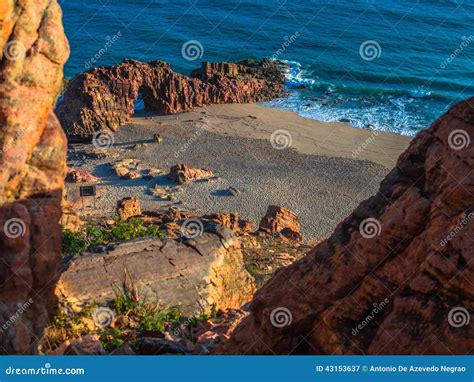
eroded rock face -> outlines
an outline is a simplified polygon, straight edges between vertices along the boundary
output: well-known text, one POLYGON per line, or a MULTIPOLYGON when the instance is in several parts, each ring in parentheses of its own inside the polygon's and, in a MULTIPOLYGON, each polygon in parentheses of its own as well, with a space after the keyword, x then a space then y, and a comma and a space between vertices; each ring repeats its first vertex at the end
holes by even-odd
POLYGON ((284 76, 277 63, 266 60, 257 63, 246 61, 239 63, 221 63, 217 64, 203 63, 203 67, 193 73, 193 77, 189 77, 173 72, 169 64, 159 61, 145 63, 133 60, 125 60, 122 64, 115 66, 94 68, 73 78, 68 84, 63 99, 56 112, 62 125, 71 141, 83 141, 92 139, 94 132, 101 130, 114 130, 130 119, 134 112, 134 103, 141 92, 145 105, 145 109, 163 114, 169 114, 191 110, 195 107, 215 103, 245 103, 269 100, 283 94, 284 76))
POLYGON ((301 227, 298 216, 294 212, 282 207, 272 205, 269 206, 265 215, 262 219, 259 225, 259 230, 267 234, 272 235, 279 234, 286 239, 294 241, 298 241, 302 239, 300 232, 301 227))
POLYGON ((140 201, 137 197, 128 197, 121 200, 117 202, 117 212, 119 217, 121 221, 125 221, 131 217, 138 216, 142 215, 140 201))
POLYGON ((239 219, 238 212, 236 211, 233 213, 225 212, 221 212, 204 215, 203 218, 204 219, 222 226, 226 227, 230 229, 237 235, 243 235, 251 233, 253 230, 253 226, 252 222, 244 219, 239 219))
POLYGON ((52 111, 62 84, 63 66, 69 54, 69 47, 62 26, 60 8, 56 0, 25 0, 20 2, 4 1, 0 7, 0 225, 0 354, 25 353, 36 353, 36 344, 55 306, 53 292, 61 253, 60 206, 66 167, 66 140, 62 129, 52 111))
POLYGON ((209 313, 213 309, 239 308, 250 300, 255 290, 254 281, 251 275, 245 270, 239 241, 229 229, 221 228, 219 234, 206 232, 195 238, 179 242, 172 240, 145 239, 116 245, 102 254, 86 254, 73 258, 60 278, 56 292, 61 301, 73 306, 79 306, 85 302, 105 303, 116 297, 114 286, 120 286, 125 282, 124 277, 125 272, 131 279, 140 297, 152 301, 156 301, 167 307, 178 306, 185 315, 198 315, 203 312, 209 313))
POLYGON ((195 168, 189 167, 183 164, 178 164, 171 167, 169 172, 168 177, 173 180, 179 184, 183 184, 204 178, 208 178, 214 175, 212 171, 207 169, 199 168, 195 168))
POLYGON ((472 221, 474 196, 474 99, 472 98, 454 107, 427 130, 420 132, 400 158, 396 166, 383 181, 377 194, 363 203, 344 221, 340 223, 331 237, 320 244, 301 260, 278 272, 256 295, 251 304, 251 313, 238 327, 231 338, 218 352, 242 354, 253 353, 372 354, 470 354, 474 345, 474 327, 472 317, 474 310, 474 225, 472 221))

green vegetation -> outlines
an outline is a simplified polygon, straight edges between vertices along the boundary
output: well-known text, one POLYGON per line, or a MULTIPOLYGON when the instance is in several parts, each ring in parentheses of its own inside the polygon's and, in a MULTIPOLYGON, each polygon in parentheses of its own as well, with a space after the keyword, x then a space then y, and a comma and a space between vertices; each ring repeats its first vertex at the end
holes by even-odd
POLYGON ((165 238, 165 233, 156 225, 151 225, 145 226, 143 218, 135 218, 124 222, 117 221, 113 226, 109 227, 98 225, 89 225, 85 230, 78 232, 73 232, 67 228, 63 232, 63 256, 73 255, 84 251, 99 245, 103 245, 111 242, 120 241, 126 241, 141 237, 154 237, 165 238))
POLYGON ((66 341, 86 335, 97 335, 106 351, 111 352, 125 343, 133 344, 136 339, 151 332, 169 333, 174 336, 193 342, 196 340, 192 330, 205 321, 216 317, 217 311, 213 308, 210 314, 203 313, 197 316, 186 317, 178 307, 167 308, 140 296, 126 268, 121 286, 116 286, 116 295, 113 301, 108 305, 113 317, 104 328, 94 320, 94 312, 98 309, 104 309, 95 304, 84 306, 79 312, 68 309, 62 308, 51 324, 46 330, 40 349, 43 354, 53 350, 66 341))

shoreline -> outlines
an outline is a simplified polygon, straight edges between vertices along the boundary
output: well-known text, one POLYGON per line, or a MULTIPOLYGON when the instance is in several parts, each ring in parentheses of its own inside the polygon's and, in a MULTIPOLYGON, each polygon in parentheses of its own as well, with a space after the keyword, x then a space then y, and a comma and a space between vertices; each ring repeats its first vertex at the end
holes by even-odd
POLYGON ((274 108, 258 104, 217 104, 204 107, 183 114, 192 117, 204 110, 212 115, 218 120, 209 122, 210 131, 218 133, 234 133, 239 136, 260 139, 271 139, 271 134, 277 130, 286 130, 290 132, 292 144, 290 146, 302 154, 336 156, 343 158, 358 160, 367 160, 384 166, 390 169, 395 165, 399 154, 405 150, 413 137, 406 136, 392 132, 384 132, 375 130, 358 128, 342 122, 325 122, 301 116, 297 112, 274 108), (239 129, 226 129, 226 124, 219 123, 219 118, 233 120, 247 117, 251 118, 256 117, 260 122, 260 126, 250 126, 246 124, 239 125, 239 129))
MULTIPOLYGON (((377 191, 379 183, 395 163, 398 156, 411 141, 408 137, 354 128, 341 123, 321 122, 299 116, 295 113, 254 104, 223 104, 197 108, 190 112, 164 116, 143 112, 137 113, 130 122, 123 125, 113 135, 115 145, 102 151, 105 157, 92 159, 87 153, 98 150, 92 145, 71 144, 68 163, 70 167, 86 169, 98 178, 99 195, 96 208, 84 211, 88 215, 113 216, 118 199, 130 196, 139 196, 143 210, 158 210, 172 206, 202 214, 225 211, 238 213, 241 218, 251 220, 256 227, 269 205, 279 205, 299 214, 304 238, 313 241, 319 241, 329 236, 337 224, 348 215, 362 201, 373 195, 377 191), (179 186, 165 177, 170 167, 179 163, 211 170, 216 177, 208 181, 199 181, 179 186), (153 178, 122 179, 115 174, 111 164, 123 159, 133 159, 139 162, 138 172, 145 174, 149 168, 161 170, 161 174, 153 178), (151 195, 149 190, 156 186, 173 196, 173 201, 151 195), (352 152, 368 141, 366 149, 360 151, 354 160, 352 152), (156 132, 164 139, 159 145, 152 140, 156 132), (228 195, 227 190, 232 187, 239 191, 238 195, 228 195), (286 131, 283 135, 271 138, 276 131, 286 131), (290 139, 292 146, 285 146, 290 139)), ((77 184, 67 183, 70 195, 77 188, 77 184)))

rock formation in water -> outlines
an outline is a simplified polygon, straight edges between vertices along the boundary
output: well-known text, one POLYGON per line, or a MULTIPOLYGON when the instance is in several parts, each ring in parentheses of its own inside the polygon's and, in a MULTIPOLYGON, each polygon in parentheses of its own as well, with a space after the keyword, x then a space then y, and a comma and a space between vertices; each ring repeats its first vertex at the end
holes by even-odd
POLYGON ((54 309, 54 289, 59 260, 61 255, 60 205, 66 166, 66 137, 53 112, 53 108, 62 85, 63 65, 68 58, 69 46, 62 27, 61 10, 56 0, 24 0, 20 2, 3 1, 0 8, 0 218, 0 354, 23 353, 35 353, 37 342, 54 309))
POLYGON ((68 84, 61 103, 57 108, 56 113, 71 142, 90 140, 96 131, 105 130, 115 130, 122 124, 129 120, 134 113, 134 104, 141 92, 146 110, 167 114, 188 111, 195 107, 216 103, 243 103, 265 101, 280 96, 284 93, 283 83, 285 78, 278 63, 266 60, 261 62, 243 61, 239 63, 203 63, 202 68, 193 72, 192 78, 173 72, 168 63, 157 61, 146 63, 133 60, 125 60, 122 64, 115 66, 93 68, 87 72, 75 76, 68 84))
POLYGON ((331 237, 317 246, 299 261, 279 271, 256 295, 251 303, 251 314, 237 327, 230 340, 217 352, 224 353, 247 354, 262 353, 295 354, 470 354, 474 345, 474 327, 472 317, 474 310, 474 146, 474 97, 455 106, 428 129, 419 133, 399 159, 397 165, 383 181, 377 194, 361 204, 347 219, 340 223, 331 237))

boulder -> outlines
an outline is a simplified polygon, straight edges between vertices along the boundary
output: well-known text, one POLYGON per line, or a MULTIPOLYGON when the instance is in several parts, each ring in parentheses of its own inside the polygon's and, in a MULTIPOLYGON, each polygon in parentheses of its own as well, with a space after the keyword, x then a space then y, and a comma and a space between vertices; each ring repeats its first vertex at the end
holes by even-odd
POLYGON ((0 122, 1 126, 0 141, 0 323, 0 354, 37 354, 37 339, 42 336, 45 325, 54 313, 55 306, 53 293, 61 252, 61 230, 60 226, 62 190, 66 173, 66 138, 52 110, 62 86, 63 66, 69 55, 69 47, 61 22, 61 10, 56 0, 25 0, 21 1, 2 1, 0 8, 0 122))
POLYGON ((228 228, 232 230, 237 235, 243 234, 247 234, 253 231, 253 226, 252 222, 247 220, 239 219, 238 213, 237 211, 233 213, 222 212, 205 215, 202 217, 203 219, 228 228))
POLYGON ((259 225, 259 230, 269 235, 279 234, 283 237, 293 241, 297 241, 301 240, 301 236, 300 232, 301 226, 297 215, 293 212, 285 208, 277 206, 269 206, 265 215, 262 219, 259 225))
POLYGON ((95 132, 101 130, 108 132, 114 131, 134 115, 134 103, 141 92, 146 110, 167 114, 188 111, 195 107, 216 103, 242 103, 266 101, 284 94, 284 75, 278 63, 266 60, 259 62, 246 61, 235 64, 216 65, 203 62, 203 68, 194 73, 192 78, 173 72, 168 63, 157 61, 145 63, 133 60, 125 60, 120 65, 94 68, 73 78, 68 84, 63 96, 63 100, 57 108, 56 112, 70 142, 91 140, 95 132))
POLYGON ((140 200, 136 197, 127 197, 117 202, 117 212, 121 221, 125 221, 131 217, 139 216, 142 214, 141 209, 140 200))
POLYGON ((94 301, 102 305, 115 298, 116 287, 124 282, 124 273, 129 274, 141 298, 158 303, 165 307, 178 306, 185 315, 197 315, 203 312, 209 313, 213 309, 221 309, 238 308, 250 300, 255 290, 254 280, 245 269, 239 241, 228 229, 220 229, 219 234, 205 232, 199 236, 180 242, 172 240, 145 239, 108 246, 106 253, 94 254, 87 253, 73 258, 67 265, 59 280, 56 293, 61 302, 74 306, 80 306, 85 303, 94 301))
POLYGON ((213 176, 213 172, 209 170, 201 168, 192 168, 187 166, 183 164, 179 164, 171 167, 169 172, 168 177, 173 180, 179 184, 182 184, 194 181, 199 179, 206 178, 213 176))
POLYGON ((229 341, 215 352, 231 354, 470 354, 474 346, 474 327, 471 319, 474 308, 474 252, 472 248, 474 233, 473 216, 474 170, 474 97, 453 107, 426 130, 419 132, 408 148, 400 157, 395 168, 383 180, 376 195, 363 202, 349 217, 339 224, 331 237, 318 245, 299 261, 277 272, 255 296, 250 306, 250 313, 235 330, 229 341))
POLYGON ((88 171, 84 169, 70 169, 67 174, 66 179, 67 182, 76 183, 94 183, 98 182, 98 178, 94 176, 88 171))

